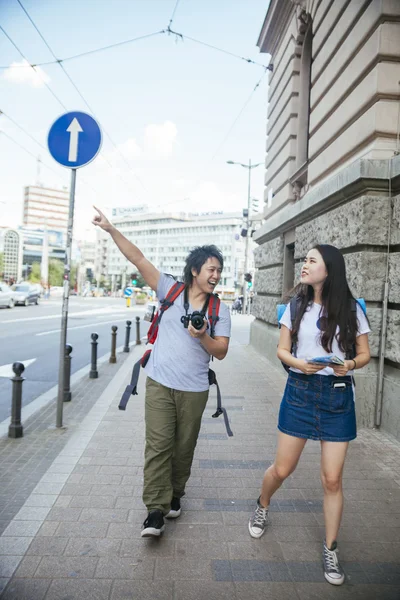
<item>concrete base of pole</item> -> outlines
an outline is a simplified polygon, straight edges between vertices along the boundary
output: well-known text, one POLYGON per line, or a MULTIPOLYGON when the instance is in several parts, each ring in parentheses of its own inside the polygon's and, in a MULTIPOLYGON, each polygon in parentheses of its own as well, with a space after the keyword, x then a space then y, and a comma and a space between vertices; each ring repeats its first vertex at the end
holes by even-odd
POLYGON ((16 438, 20 438, 23 437, 23 427, 22 425, 10 424, 8 432, 8 437, 16 439, 16 438))

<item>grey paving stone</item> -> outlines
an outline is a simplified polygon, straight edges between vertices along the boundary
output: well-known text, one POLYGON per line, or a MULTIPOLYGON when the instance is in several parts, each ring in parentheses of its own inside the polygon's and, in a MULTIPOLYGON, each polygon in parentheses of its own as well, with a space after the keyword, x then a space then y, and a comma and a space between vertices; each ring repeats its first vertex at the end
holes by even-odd
POLYGON ((99 523, 89 522, 85 523, 81 522, 63 522, 65 523, 60 523, 53 535, 60 537, 88 537, 101 538, 106 537, 108 527, 108 523, 99 523))
MULTIPOLYGON (((288 582, 280 583, 262 581, 264 582, 247 582, 243 583, 239 582, 235 582, 235 588, 237 599, 238 600, 298 600, 298 596, 294 584, 288 582)), ((321 595, 318 600, 326 596, 321 595)))
POLYGON ((220 541, 180 540, 176 542, 176 557, 195 558, 205 559, 220 558, 228 558, 228 544, 220 541))
POLYGON ((0 555, 6 556, 11 555, 23 555, 27 550, 33 539, 33 537, 0 537, 0 555))
POLYGON ((79 518, 82 511, 83 510, 79 508, 63 507, 53 507, 49 512, 46 518, 47 521, 57 521, 61 522, 66 521, 78 521, 79 518))
POLYGON ((12 521, 4 531, 2 536, 21 537, 31 537, 35 536, 42 524, 42 521, 22 521, 12 521))
POLYGON ((133 557, 143 559, 161 557, 166 557, 173 558, 175 555, 175 541, 169 538, 171 537, 161 536, 160 539, 147 538, 145 539, 137 537, 134 539, 123 539, 119 553, 121 557, 133 557))
POLYGON ((69 540, 63 555, 68 556, 118 556, 121 543, 121 541, 108 538, 97 539, 95 538, 73 538, 69 540))
POLYGON ((111 508, 115 506, 119 508, 116 504, 116 499, 112 496, 91 496, 77 496, 71 497, 71 500, 69 506, 75 508, 111 508))
POLYGON ((211 581, 212 577, 211 562, 208 560, 197 559, 177 558, 173 559, 167 558, 157 558, 156 567, 154 577, 155 580, 170 580, 174 581, 183 580, 202 580, 211 581))
POLYGON ((162 585, 158 582, 139 580, 131 580, 127 581, 123 580, 119 580, 114 582, 111 595, 109 600, 175 600, 174 593, 174 586, 173 582, 162 582, 162 585))
POLYGON ((31 494, 25 502, 24 507, 52 507, 56 501, 58 497, 56 494, 51 495, 35 494, 31 494))
POLYGON ((80 558, 71 557, 45 556, 42 559, 35 573, 35 577, 42 578, 80 578, 89 579, 93 577, 98 560, 97 558, 87 557, 78 557, 80 558))
POLYGON ((79 519, 79 521, 84 522, 128 522, 128 510, 109 508, 111 509, 106 508, 102 509, 96 508, 84 508, 81 512, 79 519))
POLYGON ((216 529, 213 525, 208 526, 206 525, 196 525, 186 524, 171 520, 168 522, 168 526, 167 533, 168 539, 179 540, 184 540, 188 539, 193 540, 206 540, 210 539, 209 532, 209 528, 216 529))
MULTIPOLYGON (((132 485, 128 486, 120 485, 110 485, 105 484, 101 485, 92 485, 89 493, 87 494, 94 495, 103 496, 107 495, 116 496, 132 496, 134 489, 132 485)), ((80 494, 79 490, 75 494, 80 494)), ((81 495, 86 495, 83 491, 81 495)), ((69 491, 64 493, 70 493, 69 491)))
POLYGON ((68 484, 65 484, 62 490, 62 494, 64 495, 68 495, 72 496, 79 495, 81 496, 90 494, 93 486, 92 485, 84 484, 72 484, 66 483, 68 484))
POLYGON ((77 580, 69 579, 53 579, 46 597, 46 600, 103 600, 108 600, 112 584, 112 580, 108 579, 101 580, 97 579, 81 579, 77 580))
POLYGON ((11 577, 18 566, 23 556, 13 556, 7 555, 9 556, 0 556, 0 577, 4 578, 11 577))
POLYGON ((33 541, 28 550, 26 555, 51 556, 61 556, 65 549, 68 542, 68 538, 52 537, 36 537, 33 541))
POLYGON ((147 558, 143 561, 134 557, 124 558, 112 556, 101 557, 98 561, 95 577, 101 578, 124 579, 142 579, 150 582, 153 578, 155 559, 147 558))
POLYGON ((40 528, 36 535, 37 537, 46 536, 53 536, 59 525, 59 524, 60 523, 56 522, 45 521, 41 527, 40 528))
POLYGON ((22 559, 14 575, 17 578, 29 578, 33 577, 42 558, 41 556, 26 556, 22 558, 22 559))
POLYGON ((1 597, 4 600, 43 600, 45 597, 50 584, 50 580, 40 579, 22 579, 14 578, 10 583, 1 597))
POLYGON ((235 587, 233 583, 223 582, 201 582, 200 586, 199 582, 183 581, 179 581, 175 583, 175 596, 174 600, 235 600, 237 597, 235 587))
MULTIPOLYGON (((378 586, 369 584, 349 585, 345 581, 345 585, 340 586, 340 600, 398 600, 400 590, 390 586, 378 586)), ((336 600, 338 597, 338 589, 334 586, 329 586, 325 583, 295 583, 294 586, 299 599, 302 600, 321 600, 322 597, 325 600, 336 600)))
MULTIPOLYGON (((263 543, 258 540, 251 539, 249 534, 247 537, 247 541, 233 542, 228 542, 229 558, 232 560, 248 559, 249 560, 274 560, 283 562, 284 559, 281 547, 279 543, 273 540, 268 540, 268 543, 263 543)), ((263 540, 266 539, 264 535, 263 540)))

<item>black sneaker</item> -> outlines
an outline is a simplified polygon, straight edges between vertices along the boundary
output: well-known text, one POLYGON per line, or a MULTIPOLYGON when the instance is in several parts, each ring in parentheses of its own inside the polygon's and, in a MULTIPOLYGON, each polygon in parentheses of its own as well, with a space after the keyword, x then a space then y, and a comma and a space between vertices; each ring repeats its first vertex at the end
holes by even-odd
POLYGON ((330 583, 334 585, 339 585, 343 584, 345 577, 343 570, 340 565, 337 555, 337 545, 336 541, 334 541, 330 550, 327 546, 325 541, 324 544, 323 553, 324 573, 325 579, 330 583))
POLYGON ((149 512, 147 518, 143 524, 141 533, 141 537, 159 537, 163 532, 165 528, 163 515, 162 511, 157 509, 149 512))
POLYGON ((166 518, 170 519, 174 519, 179 517, 181 515, 181 511, 180 498, 174 497, 173 496, 171 503, 171 508, 169 512, 166 516, 166 518))

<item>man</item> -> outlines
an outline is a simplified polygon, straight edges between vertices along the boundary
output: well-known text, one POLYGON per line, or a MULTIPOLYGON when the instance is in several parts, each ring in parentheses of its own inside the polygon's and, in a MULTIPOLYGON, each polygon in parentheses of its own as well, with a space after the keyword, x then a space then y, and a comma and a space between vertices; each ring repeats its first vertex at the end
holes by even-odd
MULTIPOLYGON (((221 302, 213 339, 209 334, 209 327, 207 318, 199 331, 190 322, 186 328, 182 318, 196 311, 202 311, 208 298, 219 282, 223 266, 223 257, 217 248, 213 245, 194 248, 187 257, 183 277, 186 288, 163 314, 156 342, 145 369, 147 374, 145 405, 146 440, 145 455, 143 501, 149 513, 142 527, 141 537, 158 537, 164 530, 164 518, 178 518, 181 513, 180 500, 185 493, 186 482, 189 478, 202 417, 208 399, 209 389, 208 375, 210 356, 222 360, 227 354, 230 335, 230 315, 228 307, 221 302), (186 294, 189 307, 184 307, 186 294)), ((163 300, 175 282, 170 276, 159 272, 137 247, 124 237, 96 207, 98 213, 92 222, 109 233, 121 252, 139 271, 146 282, 156 293, 159 300, 163 300)))

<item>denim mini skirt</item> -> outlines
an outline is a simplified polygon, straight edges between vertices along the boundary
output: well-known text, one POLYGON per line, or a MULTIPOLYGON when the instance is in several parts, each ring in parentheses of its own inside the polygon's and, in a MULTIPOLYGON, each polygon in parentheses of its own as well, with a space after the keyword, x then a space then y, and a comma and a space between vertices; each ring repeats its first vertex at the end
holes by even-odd
POLYGON ((309 375, 290 371, 280 408, 278 425, 278 429, 284 433, 297 437, 318 440, 343 442, 355 439, 357 435, 353 382, 351 376, 309 375))

